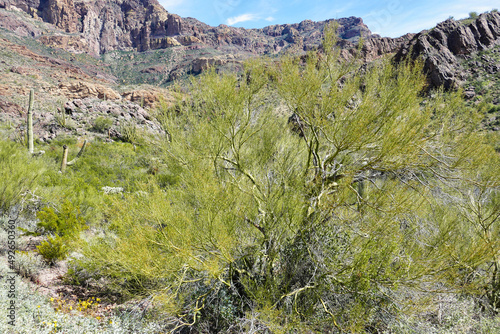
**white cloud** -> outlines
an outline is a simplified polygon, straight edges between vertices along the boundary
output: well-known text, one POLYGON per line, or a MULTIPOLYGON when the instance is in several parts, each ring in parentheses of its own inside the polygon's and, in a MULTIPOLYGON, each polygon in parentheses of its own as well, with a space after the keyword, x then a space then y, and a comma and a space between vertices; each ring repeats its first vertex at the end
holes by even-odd
POLYGON ((274 21, 275 21, 275 18, 271 16, 268 17, 264 19, 269 22, 274 21))
POLYGON ((174 9, 184 6, 185 6, 187 1, 183 0, 159 0, 159 2, 166 10, 170 12, 174 9))
POLYGON ((228 25, 233 25, 238 23, 250 21, 254 21, 259 19, 259 16, 255 14, 250 13, 246 13, 241 15, 229 18, 226 21, 228 25))

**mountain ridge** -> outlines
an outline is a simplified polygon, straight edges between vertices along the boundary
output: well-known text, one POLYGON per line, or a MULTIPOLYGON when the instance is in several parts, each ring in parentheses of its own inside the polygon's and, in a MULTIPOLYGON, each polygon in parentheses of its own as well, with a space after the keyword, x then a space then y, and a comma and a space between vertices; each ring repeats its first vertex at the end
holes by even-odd
MULTIPOLYGON (((227 46, 235 46, 245 51, 261 54, 269 54, 278 53, 290 46, 295 46, 305 51, 312 49, 320 43, 321 31, 325 24, 333 20, 339 23, 338 33, 341 38, 355 41, 361 37, 368 38, 374 36, 360 18, 352 17, 316 22, 308 20, 293 24, 273 25, 258 29, 237 28, 224 25, 212 27, 193 18, 182 18, 178 15, 170 13, 155 0, 99 0, 90 2, 82 0, 0 0, 0 7, 7 10, 20 9, 35 18, 54 25, 61 31, 54 31, 39 38, 43 44, 65 48, 69 43, 74 47, 68 51, 79 51, 97 55, 116 50, 125 50, 145 51, 153 49, 161 49, 175 46, 199 44, 214 48, 223 48, 227 46)), ((0 25, 6 26, 10 21, 5 19, 0 25)))

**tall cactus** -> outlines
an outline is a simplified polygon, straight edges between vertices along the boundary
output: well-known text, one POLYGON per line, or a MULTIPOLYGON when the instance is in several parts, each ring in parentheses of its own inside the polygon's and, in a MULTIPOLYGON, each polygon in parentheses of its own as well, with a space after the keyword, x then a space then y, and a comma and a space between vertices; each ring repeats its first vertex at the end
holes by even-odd
POLYGON ((62 173, 66 172, 65 171, 67 166, 71 166, 72 165, 80 158, 84 151, 87 143, 87 142, 86 138, 83 143, 82 147, 75 158, 72 160, 68 162, 68 157, 69 149, 67 145, 63 145, 63 154, 60 171, 62 173))
POLYGON ((61 166, 61 170, 60 168, 61 173, 64 173, 67 165, 68 151, 69 150, 67 145, 64 145, 63 148, 63 156, 61 166))
POLYGON ((29 105, 27 117, 27 133, 28 147, 30 154, 34 153, 33 132, 33 116, 34 94, 34 90, 32 89, 30 90, 29 101, 29 105))
POLYGON ((72 165, 80 158, 84 151, 87 143, 87 140, 85 139, 80 150, 74 159, 68 162, 67 161, 67 166, 71 166, 72 165))

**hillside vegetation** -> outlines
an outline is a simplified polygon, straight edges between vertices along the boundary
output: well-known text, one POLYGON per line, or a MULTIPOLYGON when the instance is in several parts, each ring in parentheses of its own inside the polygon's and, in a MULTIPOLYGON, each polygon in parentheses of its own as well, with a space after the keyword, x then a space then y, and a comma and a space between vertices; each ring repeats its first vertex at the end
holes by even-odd
MULTIPOLYGON (((19 245, 31 235, 38 236, 39 246, 17 253, 19 274, 32 279, 39 270, 65 262, 69 266, 64 278, 68 287, 90 299, 84 302, 50 300, 32 294, 24 299, 16 332, 63 333, 400 333, 494 332, 499 329, 500 285, 500 159, 490 132, 480 125, 485 113, 481 106, 466 104, 462 92, 427 91, 421 63, 401 62, 398 66, 383 58, 368 65, 338 61, 334 26, 325 28, 322 54, 247 61, 241 74, 206 71, 186 85, 176 85, 178 101, 172 106, 159 107, 155 116, 163 130, 162 134, 136 134, 131 142, 92 141, 75 163, 59 174, 62 145, 69 145, 71 161, 82 144, 71 138, 35 146, 46 154, 30 156, 23 142, 0 141, 0 209, 3 215, 2 233, 6 235, 8 216, 19 225, 19 245), (104 305, 121 304, 111 312, 101 312, 97 300, 104 305)), ((19 283, 19 295, 27 295, 24 281, 19 283)), ((3 322, 1 332, 13 332, 3 322)))

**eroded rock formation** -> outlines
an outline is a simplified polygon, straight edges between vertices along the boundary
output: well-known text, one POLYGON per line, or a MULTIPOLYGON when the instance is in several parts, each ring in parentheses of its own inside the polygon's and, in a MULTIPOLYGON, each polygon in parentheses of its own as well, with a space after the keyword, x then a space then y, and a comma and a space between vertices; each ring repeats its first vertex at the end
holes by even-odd
POLYGON ((500 13, 496 12, 481 14, 477 19, 469 23, 464 24, 463 22, 450 19, 438 24, 435 28, 428 31, 424 31, 416 35, 398 51, 395 57, 395 61, 401 61, 408 57, 414 60, 420 57, 424 60, 424 69, 428 75, 431 87, 443 86, 448 89, 457 87, 464 78, 464 71, 460 64, 459 58, 469 55, 474 52, 483 50, 500 44, 500 13))

